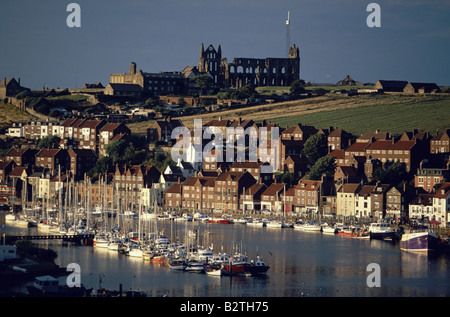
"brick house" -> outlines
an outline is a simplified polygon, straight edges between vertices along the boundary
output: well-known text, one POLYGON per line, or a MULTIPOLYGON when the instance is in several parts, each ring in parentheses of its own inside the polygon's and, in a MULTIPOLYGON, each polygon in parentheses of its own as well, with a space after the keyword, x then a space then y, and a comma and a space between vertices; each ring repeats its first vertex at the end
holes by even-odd
POLYGON ((426 191, 431 193, 435 191, 436 187, 442 183, 450 179, 450 160, 443 164, 443 160, 437 160, 435 161, 426 159, 421 161, 414 176, 414 186, 417 188, 422 188, 426 191))
POLYGON ((286 183, 271 183, 267 188, 261 195, 261 209, 266 209, 270 211, 283 212, 283 205, 284 207, 282 196, 286 189, 286 183))
POLYGON ((406 141, 400 140, 396 142, 393 140, 377 140, 371 144, 366 147, 366 155, 375 158, 379 159, 384 166, 388 162, 392 163, 398 161, 404 164, 408 172, 415 169, 424 156, 426 154, 420 151, 420 146, 418 145, 416 140, 406 141))
POLYGON ((294 179, 301 178, 307 174, 312 166, 311 162, 306 156, 302 155, 297 155, 299 156, 293 155, 295 156, 288 156, 285 161, 284 164, 284 173, 288 172, 293 174, 294 178, 294 179))
POLYGON ((8 161, 14 161, 18 166, 27 165, 34 165, 35 163, 35 156, 38 152, 38 150, 29 148, 21 149, 15 148, 11 148, 5 155, 5 160, 8 161))
POLYGON ((215 208, 214 185, 215 185, 213 177, 204 177, 196 175, 188 178, 182 185, 182 207, 187 209, 198 210, 211 210, 215 208))
POLYGON ((302 179, 294 186, 295 192, 293 204, 292 211, 299 213, 299 212, 312 213, 318 213, 320 208, 321 185, 321 181, 311 180, 306 180, 302 179))
POLYGON ((249 172, 235 172, 227 171, 220 174, 215 180, 214 196, 215 198, 215 209, 220 209, 224 211, 229 210, 237 210, 242 208, 240 200, 241 194, 245 192, 245 190, 257 182, 255 179, 249 172))
POLYGON ((41 149, 35 156, 35 165, 45 167, 51 170, 57 171, 60 166, 62 170, 69 168, 70 158, 69 158, 67 150, 63 149, 41 149))
POLYGON ((164 205, 166 208, 173 209, 180 209, 182 206, 182 186, 180 182, 179 182, 172 184, 164 193, 164 205))
POLYGON ((440 132, 436 133, 438 134, 432 138, 430 142, 430 152, 431 154, 444 153, 449 153, 450 151, 450 129, 440 132))
POLYGON ((267 172, 262 166, 269 166, 269 163, 260 161, 256 162, 247 161, 243 162, 235 161, 230 165, 229 170, 232 172, 244 172, 248 171, 255 179, 257 182, 261 182, 266 184, 270 184, 273 179, 273 173, 267 172))
POLYGON ((114 175, 114 187, 117 191, 116 194, 120 196, 121 203, 125 205, 136 206, 139 204, 140 193, 142 188, 151 188, 154 182, 158 182, 161 173, 153 166, 134 165, 130 166, 119 166, 117 163, 114 175))
POLYGON ((97 154, 91 149, 76 149, 68 148, 67 152, 70 159, 70 170, 73 176, 78 180, 84 178, 84 174, 86 173, 96 165, 97 159, 97 154))
POLYGON ((331 152, 335 150, 341 150, 347 147, 348 146, 351 139, 351 135, 347 132, 341 129, 334 129, 327 135, 327 140, 329 152, 331 152))
POLYGON ((243 194, 241 194, 242 210, 244 211, 261 210, 261 196, 263 192, 268 188, 265 184, 258 182, 247 188, 243 194))
POLYGON ((85 119, 79 126, 75 128, 74 134, 74 138, 77 142, 77 148, 84 149, 91 149, 98 153, 99 153, 99 136, 100 130, 105 124, 106 126, 106 121, 102 120, 97 120, 85 119))
POLYGON ((372 212, 370 216, 374 219, 381 219, 385 217, 386 217, 386 209, 387 199, 386 195, 391 186, 390 184, 383 184, 377 183, 374 187, 371 196, 372 208, 372 212))
POLYGON ((344 154, 344 166, 351 166, 354 157, 365 157, 366 155, 366 148, 371 144, 368 142, 355 142, 347 148, 345 149, 344 154))
POLYGON ((131 134, 131 130, 123 123, 107 123, 101 127, 99 133, 98 131, 99 136, 98 153, 99 157, 103 157, 106 156, 105 149, 106 145, 113 140, 118 139, 117 135, 121 137, 124 136, 128 136, 131 134))
POLYGON ((5 182, 8 178, 8 176, 17 164, 12 160, 7 160, 9 161, 0 161, 0 180, 1 182, 5 182))
POLYGON ((183 123, 179 119, 174 120, 170 118, 166 118, 165 120, 156 120, 147 130, 147 139, 149 143, 157 141, 168 142, 172 141, 171 134, 172 136, 172 131, 178 127, 184 127, 183 123))

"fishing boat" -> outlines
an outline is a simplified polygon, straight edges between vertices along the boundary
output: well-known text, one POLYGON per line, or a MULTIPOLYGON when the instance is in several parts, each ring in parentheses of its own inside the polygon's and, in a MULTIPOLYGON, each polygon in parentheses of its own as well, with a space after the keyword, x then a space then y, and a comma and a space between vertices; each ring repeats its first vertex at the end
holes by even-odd
POLYGON ((82 285, 78 287, 70 287, 67 285, 60 285, 59 280, 55 277, 48 275, 43 276, 39 276, 35 277, 34 285, 27 286, 27 289, 31 297, 81 297, 90 296, 92 289, 87 289, 82 285))
POLYGON ((222 268, 222 264, 217 263, 213 263, 205 266, 205 273, 210 276, 222 276, 223 273, 222 268))
POLYGON ((388 223, 382 222, 378 222, 376 223, 371 223, 369 227, 370 238, 372 239, 385 240, 392 240, 395 238, 396 234, 396 230, 389 225, 388 223))
POLYGON ((425 253, 436 250, 438 243, 438 239, 435 233, 428 230, 423 230, 419 231, 411 231, 402 235, 400 242, 400 249, 404 251, 417 252, 421 252, 425 253))
POLYGON ((352 228, 351 228, 347 226, 343 226, 338 228, 338 235, 346 237, 350 237, 352 236, 352 232, 353 232, 352 228))
POLYGON ((257 256, 257 259, 250 262, 250 266, 248 268, 251 274, 254 275, 266 275, 267 271, 269 270, 270 266, 266 264, 266 262, 259 256, 257 256))
POLYGON ((231 257, 229 262, 222 265, 223 269, 223 274, 226 275, 235 275, 246 276, 251 275, 250 270, 250 264, 248 261, 248 257, 240 253, 237 253, 231 257))

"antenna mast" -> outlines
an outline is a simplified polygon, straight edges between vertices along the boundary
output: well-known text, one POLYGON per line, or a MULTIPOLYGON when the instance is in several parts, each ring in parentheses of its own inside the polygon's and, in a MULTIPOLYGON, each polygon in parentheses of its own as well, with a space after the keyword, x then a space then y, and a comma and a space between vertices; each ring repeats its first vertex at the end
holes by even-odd
POLYGON ((286 55, 287 59, 289 57, 290 41, 290 11, 288 11, 288 17, 286 21, 286 55))

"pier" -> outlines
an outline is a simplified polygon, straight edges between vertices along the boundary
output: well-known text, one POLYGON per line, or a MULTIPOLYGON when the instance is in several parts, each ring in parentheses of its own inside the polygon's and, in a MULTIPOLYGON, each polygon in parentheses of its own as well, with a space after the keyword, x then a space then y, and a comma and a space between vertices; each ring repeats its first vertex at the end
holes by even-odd
POLYGON ((5 239, 8 244, 11 244, 18 240, 61 240, 67 242, 78 242, 85 245, 92 245, 93 240, 95 235, 91 234, 86 234, 70 235, 61 234, 57 235, 6 235, 5 239))

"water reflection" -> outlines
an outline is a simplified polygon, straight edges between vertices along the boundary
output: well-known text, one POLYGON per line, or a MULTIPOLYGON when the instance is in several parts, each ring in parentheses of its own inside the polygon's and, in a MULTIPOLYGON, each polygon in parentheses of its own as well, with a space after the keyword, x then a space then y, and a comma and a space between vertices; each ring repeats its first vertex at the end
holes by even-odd
MULTIPOLYGON (((57 264, 65 267, 70 263, 80 263, 83 285, 96 288, 101 284, 104 288, 119 289, 121 284, 124 291, 131 289, 146 290, 151 296, 198 297, 203 296, 226 297, 257 296, 263 297, 338 296, 450 296, 450 278, 448 257, 401 252, 397 244, 376 240, 356 240, 334 235, 325 235, 319 232, 305 232, 293 229, 252 228, 237 224, 232 225, 212 224, 181 224, 158 222, 158 227, 171 239, 183 239, 186 230, 198 229, 200 245, 213 245, 215 250, 232 253, 239 247, 251 258, 261 255, 271 267, 266 278, 216 277, 191 273, 173 271, 166 267, 122 255, 107 249, 88 247, 58 242, 38 242, 58 252, 57 264), (381 288, 371 288, 367 286, 367 266, 371 263, 379 263, 381 271, 381 288)), ((9 234, 18 234, 23 233, 36 234, 36 228, 25 229, 5 227, 9 234)))

